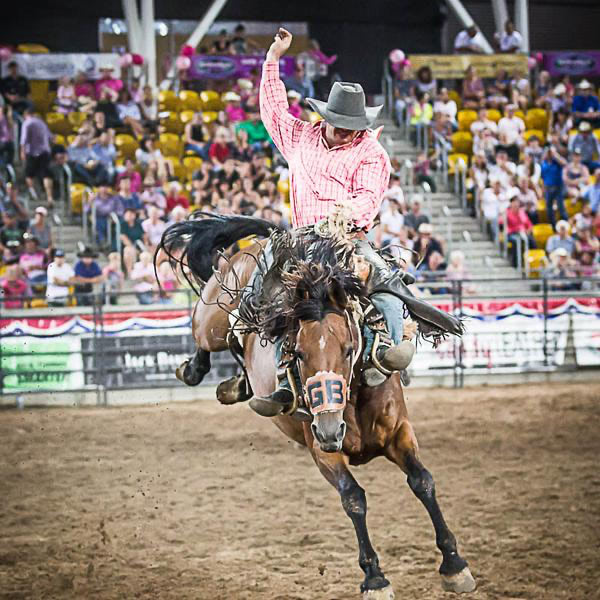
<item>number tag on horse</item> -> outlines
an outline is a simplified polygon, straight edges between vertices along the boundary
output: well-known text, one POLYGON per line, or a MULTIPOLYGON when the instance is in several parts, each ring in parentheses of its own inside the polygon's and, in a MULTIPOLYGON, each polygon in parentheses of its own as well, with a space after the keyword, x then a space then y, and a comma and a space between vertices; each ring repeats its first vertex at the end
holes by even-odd
POLYGON ((347 385, 345 379, 336 373, 319 371, 313 376, 308 378, 305 383, 307 400, 310 409, 313 415, 327 411, 336 411, 345 409, 347 394, 347 385))

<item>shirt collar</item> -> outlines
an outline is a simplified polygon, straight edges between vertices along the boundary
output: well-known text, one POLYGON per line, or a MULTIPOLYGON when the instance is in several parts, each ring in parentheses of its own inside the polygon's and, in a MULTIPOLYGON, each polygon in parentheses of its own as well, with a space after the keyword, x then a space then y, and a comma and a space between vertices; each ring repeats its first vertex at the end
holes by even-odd
POLYGON ((359 133, 353 140, 347 143, 331 148, 327 142, 325 135, 325 120, 318 123, 320 135, 321 142, 328 151, 333 151, 342 149, 356 145, 365 138, 366 135, 368 135, 369 130, 364 130, 359 133))

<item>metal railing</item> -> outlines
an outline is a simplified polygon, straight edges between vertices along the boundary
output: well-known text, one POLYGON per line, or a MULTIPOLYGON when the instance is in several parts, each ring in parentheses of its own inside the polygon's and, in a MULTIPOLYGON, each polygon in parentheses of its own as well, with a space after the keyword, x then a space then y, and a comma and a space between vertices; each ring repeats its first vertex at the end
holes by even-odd
POLYGON ((121 225, 120 220, 118 216, 115 212, 111 212, 109 218, 107 225, 107 240, 108 246, 112 251, 113 247, 117 253, 121 254, 122 243, 121 238, 121 225), (114 230, 115 242, 113 246, 112 235, 113 237, 113 224, 114 226, 114 230))

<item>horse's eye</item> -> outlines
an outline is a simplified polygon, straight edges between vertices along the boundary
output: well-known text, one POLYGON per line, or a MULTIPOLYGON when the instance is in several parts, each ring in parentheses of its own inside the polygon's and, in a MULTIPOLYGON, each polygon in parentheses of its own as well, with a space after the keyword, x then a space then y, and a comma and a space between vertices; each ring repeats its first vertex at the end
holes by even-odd
POLYGON ((297 358, 301 361, 304 361, 306 358, 306 356, 304 352, 300 351, 296 351, 297 358))
POLYGON ((345 357, 348 358, 352 357, 353 353, 353 349, 350 345, 346 350, 345 353, 345 357))

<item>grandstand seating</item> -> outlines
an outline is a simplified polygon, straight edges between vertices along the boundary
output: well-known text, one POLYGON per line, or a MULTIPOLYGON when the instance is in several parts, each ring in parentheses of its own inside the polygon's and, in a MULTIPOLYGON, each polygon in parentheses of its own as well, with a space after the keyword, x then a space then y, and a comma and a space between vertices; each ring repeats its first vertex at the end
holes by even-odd
POLYGON ((451 137, 452 149, 453 153, 459 153, 468 155, 470 157, 472 154, 473 139, 472 134, 468 131, 456 131, 451 137))
POLYGON ((459 131, 470 132, 470 128, 473 122, 474 122, 478 119, 478 115, 476 111, 471 109, 464 109, 457 112, 457 119, 459 131))
POLYGON ((139 143, 132 136, 128 134, 117 134, 115 137, 115 145, 119 153, 120 157, 129 158, 134 159, 136 150, 139 148, 139 143))
POLYGON ((546 242, 550 236, 552 236, 554 232, 552 227, 553 226, 547 223, 541 223, 533 226, 532 233, 538 247, 539 248, 545 248, 546 242))

